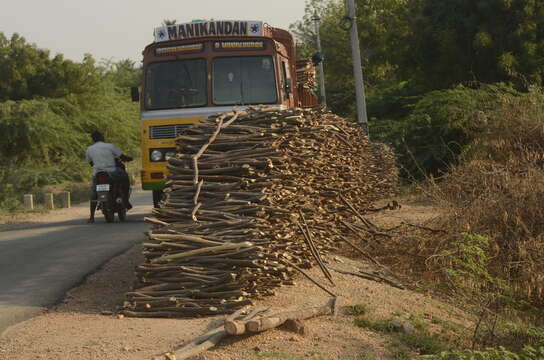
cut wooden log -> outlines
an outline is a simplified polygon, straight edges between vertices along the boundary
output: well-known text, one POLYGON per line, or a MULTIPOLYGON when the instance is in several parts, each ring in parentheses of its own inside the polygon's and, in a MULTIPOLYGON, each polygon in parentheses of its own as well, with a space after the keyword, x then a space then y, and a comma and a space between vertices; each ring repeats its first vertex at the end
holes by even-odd
POLYGON ((302 320, 324 315, 332 315, 334 311, 334 297, 325 305, 317 307, 312 307, 293 311, 283 312, 253 320, 247 321, 245 325, 247 332, 261 332, 280 326, 288 320, 302 320))
MULTIPOLYGON (((187 344, 171 353, 165 354, 163 358, 167 358, 167 354, 172 354, 176 360, 180 360, 187 359, 200 353, 218 344, 227 334, 223 325, 222 325, 192 340, 187 344)), ((267 308, 256 308, 241 319, 244 320, 249 320, 259 314, 267 310, 267 308)), ((240 310, 227 318, 226 322, 234 319, 240 315, 242 311, 240 310)))

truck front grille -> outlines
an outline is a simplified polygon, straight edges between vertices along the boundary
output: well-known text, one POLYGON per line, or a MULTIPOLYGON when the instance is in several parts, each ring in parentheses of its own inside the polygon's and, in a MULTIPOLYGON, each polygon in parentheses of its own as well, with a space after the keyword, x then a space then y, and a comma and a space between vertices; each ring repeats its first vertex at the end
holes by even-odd
POLYGON ((154 126, 150 127, 150 134, 149 132, 150 139, 159 139, 174 138, 184 133, 185 129, 191 125, 189 124, 179 124, 177 125, 172 125, 154 126))

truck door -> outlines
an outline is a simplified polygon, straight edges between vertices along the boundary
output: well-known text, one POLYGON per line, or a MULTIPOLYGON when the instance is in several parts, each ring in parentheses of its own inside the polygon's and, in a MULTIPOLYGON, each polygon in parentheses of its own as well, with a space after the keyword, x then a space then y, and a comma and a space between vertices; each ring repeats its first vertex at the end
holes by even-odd
POLYGON ((288 59, 281 56, 279 58, 280 63, 281 85, 282 103, 290 107, 294 107, 294 103, 293 88, 292 80, 289 69, 290 69, 288 59))

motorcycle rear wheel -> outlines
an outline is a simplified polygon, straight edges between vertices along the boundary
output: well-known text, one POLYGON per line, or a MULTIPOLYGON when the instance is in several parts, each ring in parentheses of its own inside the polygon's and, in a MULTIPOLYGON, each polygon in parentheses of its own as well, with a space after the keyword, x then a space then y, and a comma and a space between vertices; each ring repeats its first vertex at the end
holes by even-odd
POLYGON ((114 222, 115 214, 113 210, 111 209, 103 209, 103 213, 105 218, 105 221, 108 223, 112 223, 114 222))
POLYGON ((126 209, 124 208, 118 210, 118 215, 119 221, 124 222, 126 219, 126 209))

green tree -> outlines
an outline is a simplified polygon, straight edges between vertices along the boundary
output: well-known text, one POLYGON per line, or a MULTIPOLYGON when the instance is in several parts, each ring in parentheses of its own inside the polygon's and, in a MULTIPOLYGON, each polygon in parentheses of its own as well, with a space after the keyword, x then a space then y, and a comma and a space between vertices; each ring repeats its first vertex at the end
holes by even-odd
MULTIPOLYGON (((544 2, 537 0, 480 0, 476 1, 462 0, 419 0, 414 2, 415 14, 411 23, 413 35, 410 40, 410 53, 405 54, 401 69, 404 78, 413 78, 426 89, 439 89, 463 82, 474 81, 489 83, 522 79, 542 85, 544 78, 544 2)), ((518 86, 524 87, 524 81, 517 81, 518 86)))
POLYGON ((101 82, 103 74, 103 69, 96 66, 94 59, 87 53, 81 63, 65 60, 62 55, 57 55, 51 59, 49 51, 38 48, 34 45, 27 43, 25 39, 16 33, 9 40, 0 32, 0 101, 28 99, 39 97, 61 97, 71 94, 81 94, 96 88, 101 82))
POLYGON ((112 80, 115 85, 121 89, 127 89, 131 87, 139 86, 141 81, 142 71, 142 67, 136 67, 135 62, 129 59, 119 61, 115 62, 111 60, 103 60, 101 64, 106 70, 108 77, 112 80))
POLYGON ((0 189, 0 209, 16 206, 21 192, 69 180, 83 181, 88 179, 90 169, 84 160, 85 149, 91 142, 89 134, 92 130, 99 129, 106 135, 107 140, 122 146, 124 152, 138 157, 139 139, 138 105, 130 101, 126 89, 139 83, 141 72, 130 59, 99 66, 89 54, 79 63, 64 59, 61 54, 51 58, 48 51, 27 43, 25 39, 16 34, 9 40, 0 32, 0 135, 0 189))
MULTIPOLYGON (((485 112, 493 97, 484 84, 505 83, 515 91, 527 91, 532 84, 544 86, 544 1, 534 0, 356 0, 359 37, 370 121, 370 131, 373 138, 390 142, 398 150, 402 164, 412 175, 420 173, 419 168, 428 173, 439 174, 455 163, 467 144, 479 133, 477 125, 479 110, 485 112)), ((348 34, 343 28, 345 12, 343 0, 307 0, 306 16, 291 27, 299 42, 299 54, 309 56, 315 51, 314 23, 310 20, 315 10, 321 18, 321 31, 328 104, 335 113, 354 117, 355 104, 351 57, 348 34)))
MULTIPOLYGON (((343 115, 353 115, 355 107, 355 95, 351 55, 351 46, 347 29, 346 12, 343 1, 333 0, 309 0, 306 5, 306 10, 304 18, 291 26, 291 30, 295 35, 299 43, 299 56, 308 57, 316 50, 314 24, 311 19, 316 10, 320 18, 321 36, 323 52, 325 58, 324 65, 328 102, 333 111, 343 115)), ((369 94, 382 88, 392 86, 398 82, 396 74, 398 58, 405 43, 404 38, 409 35, 410 28, 408 27, 407 18, 409 14, 406 0, 357 0, 358 22, 363 71, 365 78, 365 85, 369 94)))
MULTIPOLYGON (((407 97, 423 94, 428 91, 449 88, 461 83, 474 82, 492 83, 499 82, 514 82, 517 88, 523 90, 527 84, 544 85, 544 2, 537 0, 411 0, 356 0, 361 52, 371 116, 376 116, 374 112, 377 108, 380 115, 389 116, 387 109, 392 107, 394 116, 405 114, 399 106, 414 104, 407 97), (378 96, 378 106, 374 106, 374 96, 378 96), (384 99, 384 91, 393 96, 384 99), (383 100, 394 98, 390 105, 383 100)), ((299 41, 299 52, 306 57, 315 51, 315 33, 311 17, 316 10, 321 18, 321 32, 329 103, 332 109, 341 114, 352 114, 354 98, 351 57, 348 34, 341 27, 346 12, 342 0, 308 0, 304 18, 290 27, 299 41)))

